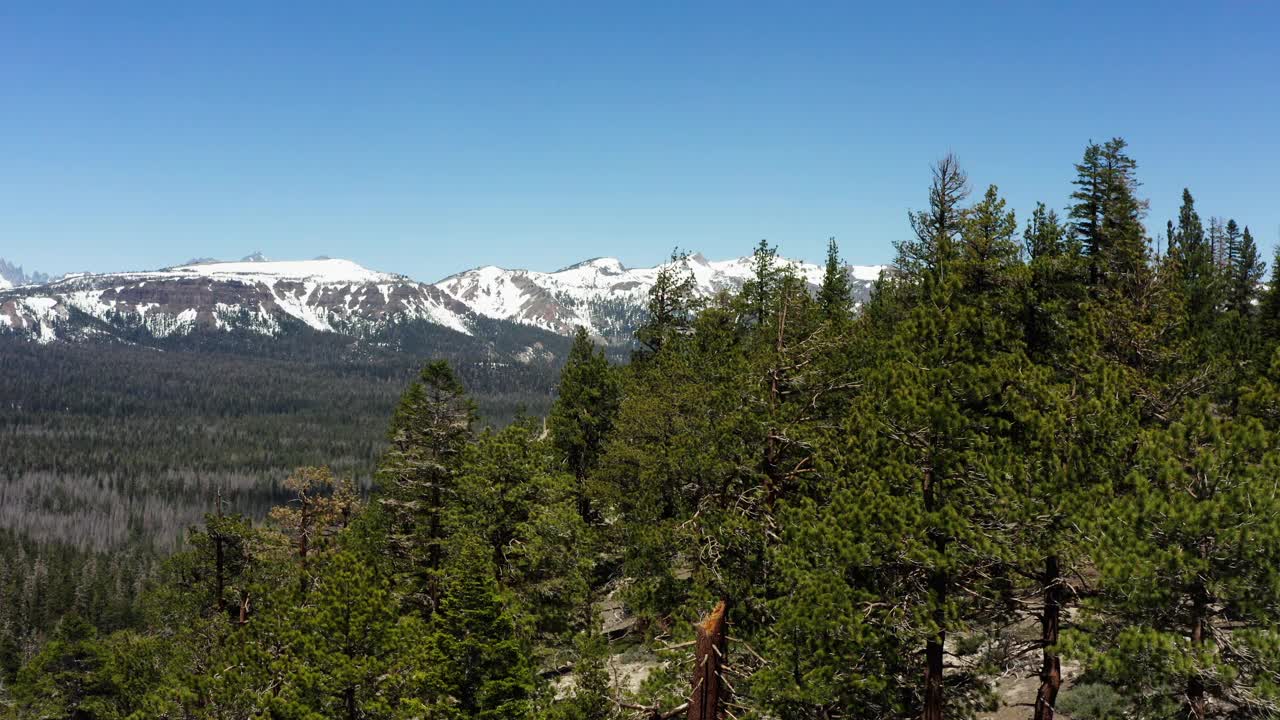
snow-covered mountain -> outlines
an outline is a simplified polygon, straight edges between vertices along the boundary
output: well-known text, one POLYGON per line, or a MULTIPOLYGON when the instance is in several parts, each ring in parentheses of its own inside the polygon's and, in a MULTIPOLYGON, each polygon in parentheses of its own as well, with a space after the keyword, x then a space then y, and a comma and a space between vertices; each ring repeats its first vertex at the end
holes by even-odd
POLYGON ((44 341, 106 335, 124 337, 141 332, 156 338, 203 329, 245 330, 274 336, 293 323, 319 331, 363 337, 403 320, 424 320, 468 335, 475 316, 462 304, 436 288, 399 275, 372 271, 350 261, 331 259, 285 262, 248 258, 243 262, 194 264, 154 271, 71 275, 46 285, 0 290, 0 331, 10 330, 44 341))
MULTIPOLYGON (((625 345, 642 320, 649 291, 662 267, 628 268, 615 258, 596 258, 550 273, 485 266, 457 274, 432 285, 395 274, 373 271, 347 260, 323 258, 305 261, 271 261, 256 252, 236 263, 202 259, 162 270, 98 274, 72 274, 42 285, 0 286, 0 332, 12 332, 45 342, 100 337, 135 341, 186 335, 197 331, 237 330, 275 337, 293 327, 366 339, 416 320, 470 335, 487 322, 485 333, 495 331, 494 323, 515 323, 566 336, 579 325, 606 342, 625 345)), ((714 262, 696 254, 687 259, 700 296, 738 288, 753 275, 751 257, 714 262)), ((856 303, 865 300, 881 266, 849 266, 856 303)), ((822 277, 822 267, 808 263, 778 260, 793 266, 815 289, 822 277)))
MULTIPOLYGON (((596 258, 551 273, 486 266, 463 272, 440 281, 435 285, 482 316, 524 323, 566 335, 581 325, 597 336, 610 341, 626 340, 641 321, 648 294, 662 266, 647 268, 627 268, 616 258, 596 258)), ((752 257, 710 262, 699 253, 688 257, 688 264, 696 282, 699 294, 708 298, 722 290, 735 290, 752 276, 752 257)), ((848 270, 854 286, 855 302, 864 301, 883 266, 849 266, 848 270)), ((809 263, 779 260, 780 264, 791 264, 815 288, 821 280, 823 267, 809 263)))

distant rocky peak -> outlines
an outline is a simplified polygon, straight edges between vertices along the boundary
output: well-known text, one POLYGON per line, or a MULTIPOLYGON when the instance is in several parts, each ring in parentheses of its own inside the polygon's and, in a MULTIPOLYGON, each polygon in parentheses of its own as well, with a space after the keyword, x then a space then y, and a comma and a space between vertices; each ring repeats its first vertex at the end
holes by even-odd
POLYGON ((33 284, 45 284, 51 279, 47 274, 38 272, 26 273, 22 266, 17 266, 0 257, 0 288, 33 284))

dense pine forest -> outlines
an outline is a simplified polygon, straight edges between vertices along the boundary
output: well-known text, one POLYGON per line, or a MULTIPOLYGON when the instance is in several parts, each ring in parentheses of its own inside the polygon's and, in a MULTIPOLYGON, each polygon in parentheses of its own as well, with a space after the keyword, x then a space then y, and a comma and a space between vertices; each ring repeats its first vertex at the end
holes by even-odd
MULTIPOLYGON (((738 292, 700 301, 678 261, 658 278, 629 363, 613 363, 580 332, 561 375, 555 403, 502 424, 480 421, 468 378, 445 361, 427 362, 406 387, 393 371, 375 381, 400 395, 391 418, 368 419, 372 405, 344 403, 350 416, 314 419, 334 457, 315 461, 286 442, 269 445, 262 468, 298 465, 271 492, 272 511, 260 521, 230 497, 198 493, 208 510, 177 550, 145 572, 107 573, 111 555, 86 555, 75 572, 128 579, 127 592, 79 584, 38 637, 11 632, 0 677, 0 716, 19 718, 489 718, 495 720, 949 718, 1244 718, 1280 716, 1280 277, 1269 279, 1247 222, 1207 215, 1185 191, 1179 216, 1151 235, 1135 161, 1119 139, 1088 145, 1074 171, 1074 193, 1017 219, 995 185, 975 190, 955 157, 940 159, 895 260, 867 303, 855 309, 834 240, 821 289, 813 294, 763 240, 755 250, 755 277, 738 292)), ((46 426, 22 463, 55 474, 61 440, 100 432, 88 415, 71 427, 46 426)), ((128 487, 149 456, 131 456, 164 416, 123 425, 143 438, 102 488, 128 487)), ((218 424, 258 436, 252 413, 215 413, 218 424)), ((271 386, 254 383, 218 402, 251 403, 271 386)), ((25 579, 6 569, 0 602, 12 603, 25 579)), ((35 552, 21 538, 8 540, 11 555, 35 552)), ((85 489, 67 488, 64 502, 88 502, 85 489)))
POLYGON ((521 411, 544 413, 550 406, 560 365, 570 346, 568 339, 504 323, 483 329, 484 342, 436 327, 406 324, 374 345, 301 327, 271 339, 249 333, 201 334, 149 340, 151 345, 53 343, 45 345, 0 335, 0 608, 0 682, 5 682, 70 609, 105 631, 127 627, 139 621, 137 596, 160 569, 160 560, 183 545, 185 532, 221 499, 224 510, 258 521, 290 497, 282 485, 294 467, 324 464, 368 493, 385 443, 386 419, 426 357, 447 357, 477 401, 482 422, 503 426, 521 411), (556 356, 555 362, 502 363, 491 358, 537 343, 556 356))

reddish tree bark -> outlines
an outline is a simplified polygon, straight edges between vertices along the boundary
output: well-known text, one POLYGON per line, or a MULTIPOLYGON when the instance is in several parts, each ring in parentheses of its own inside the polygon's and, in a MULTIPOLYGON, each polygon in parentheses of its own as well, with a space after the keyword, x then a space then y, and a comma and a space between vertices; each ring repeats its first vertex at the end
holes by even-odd
POLYGON ((1042 657, 1041 684, 1036 698, 1034 720, 1054 720, 1055 715, 1056 699, 1062 684, 1061 664, 1058 655, 1050 649, 1059 641, 1062 589, 1058 556, 1051 556, 1046 559, 1044 579, 1044 605, 1041 615, 1041 624, 1043 653, 1042 657))
POLYGON ((695 663, 692 692, 688 709, 688 720, 719 720, 722 716, 722 703, 729 698, 721 680, 721 670, 727 648, 725 629, 726 602, 722 599, 697 628, 695 663))

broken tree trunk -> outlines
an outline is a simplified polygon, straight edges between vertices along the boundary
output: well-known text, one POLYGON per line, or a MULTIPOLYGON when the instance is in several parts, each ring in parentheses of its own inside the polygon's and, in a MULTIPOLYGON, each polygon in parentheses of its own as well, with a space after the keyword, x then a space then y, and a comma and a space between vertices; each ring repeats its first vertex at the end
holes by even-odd
POLYGON ((688 707, 688 720, 721 720, 723 704, 728 700, 726 689, 720 677, 727 649, 725 626, 726 602, 722 599, 710 614, 697 627, 696 651, 692 693, 688 707))
POLYGON ((1041 613, 1041 629, 1042 667, 1040 675, 1041 684, 1036 697, 1033 720, 1055 720, 1057 697, 1062 684, 1061 662, 1056 649, 1059 639, 1063 588, 1058 556, 1052 554, 1046 558, 1045 572, 1042 580, 1044 587, 1044 606, 1041 613))

